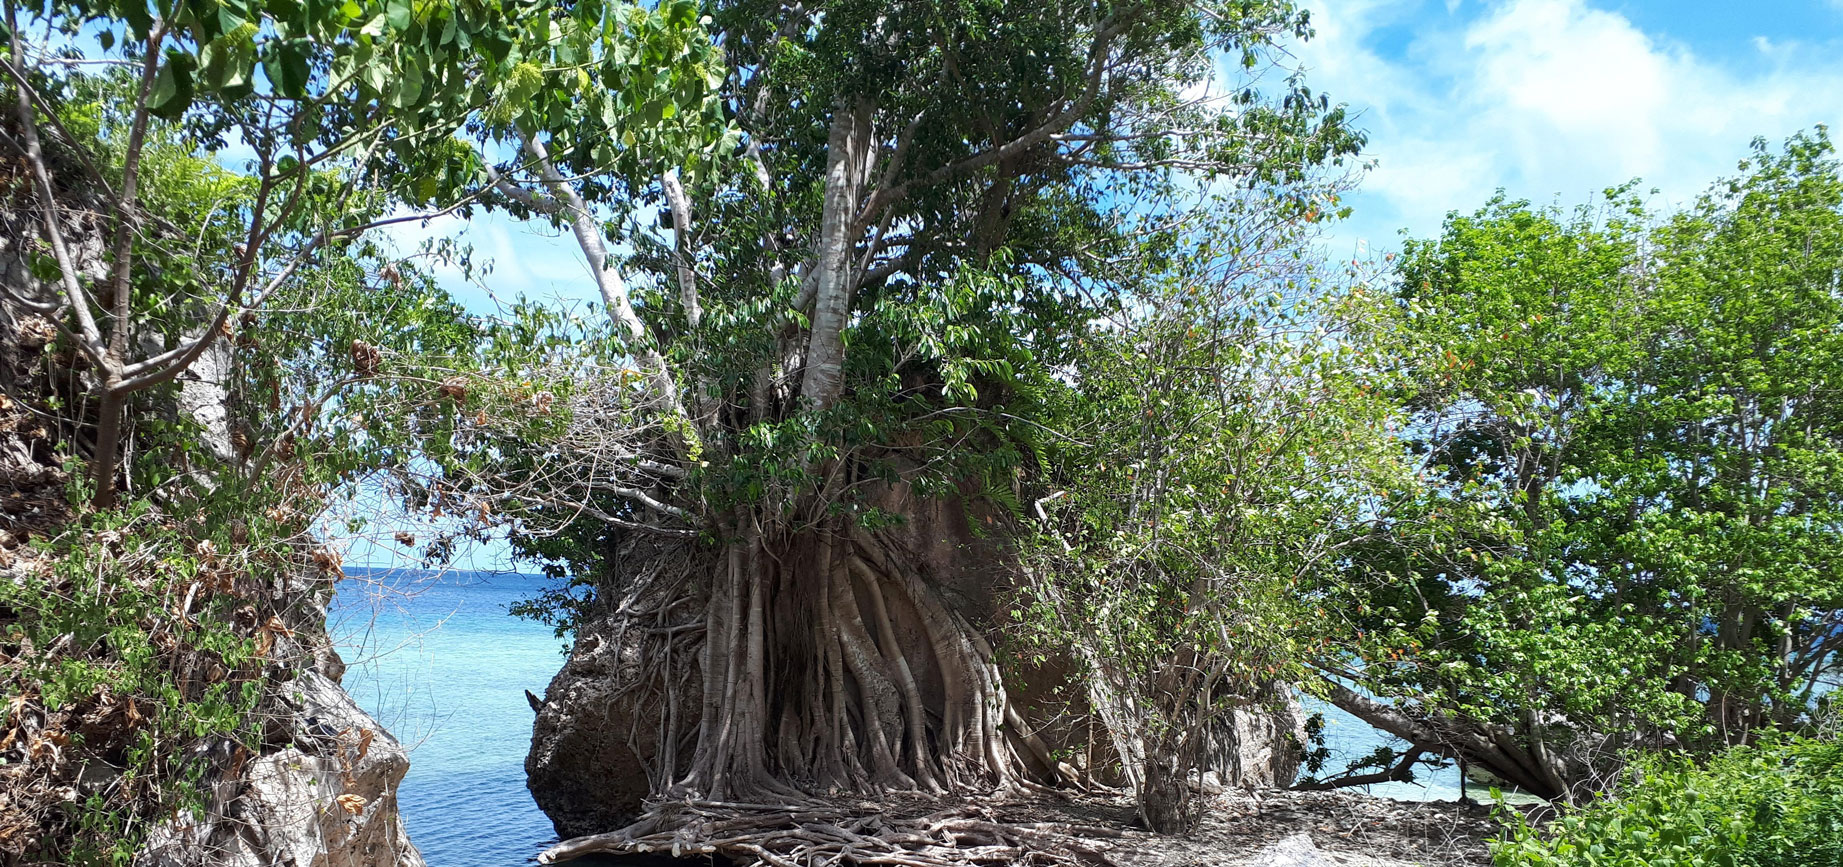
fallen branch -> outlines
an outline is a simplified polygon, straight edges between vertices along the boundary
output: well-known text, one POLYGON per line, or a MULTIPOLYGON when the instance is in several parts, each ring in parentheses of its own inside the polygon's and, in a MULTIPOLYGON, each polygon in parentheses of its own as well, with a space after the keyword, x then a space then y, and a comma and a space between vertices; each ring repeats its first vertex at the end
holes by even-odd
POLYGON ((1320 781, 1309 781, 1298 783, 1291 788, 1296 791, 1325 791, 1342 788, 1392 782, 1411 782, 1411 767, 1422 758, 1426 751, 1419 749, 1410 749, 1395 766, 1364 774, 1346 774, 1320 781))

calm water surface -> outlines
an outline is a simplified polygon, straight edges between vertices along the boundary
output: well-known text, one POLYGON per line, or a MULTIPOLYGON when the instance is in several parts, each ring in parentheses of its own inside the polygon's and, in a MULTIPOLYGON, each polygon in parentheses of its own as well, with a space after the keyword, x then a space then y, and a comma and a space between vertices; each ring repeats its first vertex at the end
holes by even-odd
MULTIPOLYGON (((501 573, 451 572, 439 575, 350 569, 329 618, 329 628, 350 666, 344 684, 355 699, 410 748, 411 767, 399 793, 401 809, 411 835, 431 867, 510 867, 535 862, 535 855, 555 839, 553 828, 526 792, 523 765, 534 718, 523 691, 541 694, 563 660, 562 643, 547 626, 507 615, 507 606, 549 585, 550 579, 501 573)), ((1329 768, 1341 768, 1346 756, 1366 754, 1387 739, 1362 722, 1331 707, 1308 705, 1327 714, 1326 743, 1335 753, 1329 768)), ((1456 770, 1434 772, 1422 785, 1390 784, 1371 787, 1374 794, 1411 800, 1456 798, 1456 770)))
POLYGON ((411 767, 400 791, 400 806, 411 836, 432 867, 499 867, 529 863, 555 836, 548 819, 537 809, 525 787, 523 764, 534 716, 523 691, 541 694, 562 662, 561 643, 548 626, 507 615, 507 606, 548 585, 549 578, 496 573, 450 572, 438 576, 348 569, 328 626, 350 667, 343 683, 355 699, 410 748, 411 767))

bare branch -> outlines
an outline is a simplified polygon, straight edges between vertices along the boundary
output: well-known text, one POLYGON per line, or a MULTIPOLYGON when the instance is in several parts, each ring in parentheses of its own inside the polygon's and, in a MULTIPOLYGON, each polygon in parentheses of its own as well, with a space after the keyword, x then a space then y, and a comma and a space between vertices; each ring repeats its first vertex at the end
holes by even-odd
POLYGON ((138 222, 136 213, 140 163, 143 154, 150 113, 148 104, 159 68, 160 48, 167 33, 166 22, 156 21, 148 37, 141 77, 123 160, 121 191, 115 200, 119 222, 113 243, 114 271, 111 280, 114 295, 113 316, 107 354, 108 363, 106 370, 111 378, 119 377, 128 348, 132 327, 131 318, 132 230, 138 222))
MULTIPOLYGON (((89 307, 89 299, 77 280, 77 265, 62 234, 56 197, 37 133, 36 113, 28 86, 19 84, 17 108, 25 150, 42 203, 44 215, 43 226, 59 268, 60 283, 67 301, 77 319, 82 339, 76 343, 80 351, 101 369, 106 369, 106 346, 89 307)), ((14 57, 22 56, 22 45, 17 24, 15 3, 8 0, 7 13, 14 57)))
POLYGON ((682 419, 685 415, 675 383, 663 357, 655 350, 649 330, 633 309, 625 280, 613 265, 602 238, 599 224, 580 195, 554 167, 544 144, 534 134, 523 137, 524 146, 545 184, 560 202, 580 247, 588 260, 609 315, 626 336, 629 348, 649 375, 654 396, 662 409, 682 419))
POLYGON ((675 169, 662 173, 662 184, 671 213, 673 224, 677 279, 679 283, 681 303, 685 311, 690 328, 696 330, 702 317, 696 273, 691 255, 691 220, 690 203, 675 169))

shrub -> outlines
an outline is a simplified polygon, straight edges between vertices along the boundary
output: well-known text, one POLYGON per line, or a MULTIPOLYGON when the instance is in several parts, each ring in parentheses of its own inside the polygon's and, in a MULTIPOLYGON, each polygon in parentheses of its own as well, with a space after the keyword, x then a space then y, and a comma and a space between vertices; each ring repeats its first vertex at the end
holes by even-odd
POLYGON ((1567 813, 1545 826, 1533 826, 1520 814, 1508 813, 1509 834, 1493 846, 1495 864, 1503 867, 1843 867, 1843 743, 1833 738, 1800 738, 1779 736, 1752 745, 1732 748, 1699 765, 1682 757, 1650 755, 1632 762, 1624 789, 1592 805, 1567 813))
POLYGON ((279 637, 294 635, 269 597, 274 575, 304 568, 288 542, 300 529, 279 525, 249 500, 226 496, 192 505, 181 518, 138 500, 116 511, 88 513, 55 537, 35 541, 13 568, 0 573, 0 785, 8 796, 0 808, 0 863, 39 862, 100 866, 129 864, 152 827, 180 812, 205 808, 204 785, 225 759, 237 765, 260 749, 264 684, 299 662, 283 658, 279 637))

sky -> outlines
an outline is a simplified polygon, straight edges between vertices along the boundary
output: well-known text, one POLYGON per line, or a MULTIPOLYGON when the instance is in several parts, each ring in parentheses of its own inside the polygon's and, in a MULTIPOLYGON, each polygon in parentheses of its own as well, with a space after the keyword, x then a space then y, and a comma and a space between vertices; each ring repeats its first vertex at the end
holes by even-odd
MULTIPOLYGON (((1370 137, 1366 157, 1375 163, 1348 202, 1356 212, 1326 240, 1331 255, 1377 255, 1399 246, 1402 231, 1418 236, 1434 235, 1447 211, 1475 211, 1500 187, 1513 197, 1569 206, 1593 201, 1602 189, 1637 178, 1661 210, 1689 202, 1713 180, 1732 173, 1756 135, 1775 141, 1822 123, 1843 131, 1843 0, 1307 0, 1318 35, 1293 51, 1313 87, 1349 107, 1370 137)), ((440 272, 451 290, 474 311, 492 310, 494 298, 594 299, 594 284, 575 244, 552 229, 493 215, 400 227, 394 238, 407 251, 427 237, 456 233, 494 266, 486 279, 469 284, 455 271, 440 272)), ((380 552, 362 560, 389 559, 380 552)))
POLYGON ((1318 35, 1295 52, 1313 87, 1348 105, 1369 135, 1368 156, 1376 162, 1350 203, 1357 211, 1333 242, 1377 251, 1398 246, 1401 229, 1421 237, 1435 233, 1448 210, 1474 211, 1501 187, 1512 197, 1571 205, 1588 202, 1608 186, 1639 178, 1661 209, 1689 202, 1713 180, 1731 174, 1756 135, 1777 143, 1797 130, 1843 122, 1843 0, 1496 0, 1308 0, 1318 35))
MULTIPOLYGON (((1589 202, 1604 188, 1638 178, 1660 209, 1686 203, 1714 179, 1730 174, 1756 135, 1776 141, 1820 123, 1843 127, 1843 0, 1307 0, 1318 35, 1293 51, 1314 88, 1349 106, 1370 139, 1366 156, 1375 162, 1352 199, 1354 218, 1333 232, 1333 255, 1394 249, 1403 229, 1419 237, 1435 233, 1448 210, 1475 211, 1500 187, 1515 198, 1572 205, 1589 202)), ((552 231, 494 215, 464 225, 456 219, 402 229, 397 241, 407 249, 428 235, 460 233, 495 269, 484 282, 468 283, 447 271, 449 287, 473 310, 491 309, 493 297, 593 299, 593 284, 574 243, 552 231)))

